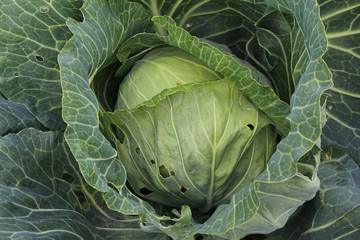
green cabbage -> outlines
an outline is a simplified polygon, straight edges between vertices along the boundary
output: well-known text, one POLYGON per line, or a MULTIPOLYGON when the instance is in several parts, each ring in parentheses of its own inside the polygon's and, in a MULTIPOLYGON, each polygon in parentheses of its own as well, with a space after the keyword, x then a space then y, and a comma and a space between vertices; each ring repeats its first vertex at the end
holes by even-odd
POLYGON ((154 50, 136 63, 120 85, 117 107, 121 109, 131 109, 152 100, 156 96, 163 95, 162 99, 152 106, 142 107, 134 110, 132 117, 124 121, 124 127, 119 134, 119 138, 126 138, 119 151, 120 158, 127 171, 129 183, 138 194, 157 203, 172 207, 179 207, 187 205, 205 212, 218 205, 227 202, 237 190, 252 182, 266 167, 267 162, 275 150, 277 134, 270 119, 255 107, 233 79, 225 78, 201 63, 199 59, 182 50, 172 47, 167 47, 154 50), (186 91, 182 90, 183 85, 191 87, 186 91))

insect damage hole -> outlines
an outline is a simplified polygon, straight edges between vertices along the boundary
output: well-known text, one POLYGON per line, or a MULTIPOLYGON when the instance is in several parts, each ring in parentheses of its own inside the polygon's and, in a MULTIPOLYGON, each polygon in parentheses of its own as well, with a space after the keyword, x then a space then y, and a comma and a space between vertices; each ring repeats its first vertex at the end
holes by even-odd
POLYGON ((48 13, 49 12, 49 8, 47 7, 42 6, 41 8, 40 6, 40 12, 43 13, 48 13))
POLYGON ((189 189, 185 187, 182 186, 180 189, 181 194, 185 194, 189 189))
POLYGON ((196 235, 196 236, 195 240, 200 240, 204 239, 204 237, 200 235, 196 235))
POLYGON ((154 191, 152 191, 145 187, 144 187, 140 189, 140 193, 144 195, 148 195, 152 193, 154 191))
POLYGON ((135 150, 136 154, 140 154, 141 152, 139 147, 136 147, 135 150))
POLYGON ((163 165, 162 164, 159 168, 159 174, 160 174, 162 178, 166 179, 166 178, 170 177, 170 173, 168 169, 163 165))
POLYGON ((73 184, 75 181, 75 177, 72 175, 66 172, 64 172, 61 178, 62 179, 69 183, 69 184, 73 184))
POLYGON ((255 129, 253 128, 255 127, 251 124, 247 124, 247 127, 251 130, 255 129))
POLYGON ((44 60, 44 58, 39 55, 35 55, 36 60, 40 62, 43 62, 44 60))

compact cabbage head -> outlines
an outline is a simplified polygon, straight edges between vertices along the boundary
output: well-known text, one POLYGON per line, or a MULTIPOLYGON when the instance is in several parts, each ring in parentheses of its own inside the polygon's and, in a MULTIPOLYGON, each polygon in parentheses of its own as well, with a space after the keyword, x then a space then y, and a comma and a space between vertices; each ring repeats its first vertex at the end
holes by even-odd
POLYGON ((166 206, 175 207, 187 205, 204 212, 223 203, 228 202, 235 192, 250 183, 266 168, 267 162, 275 150, 277 134, 270 119, 253 104, 232 78, 226 78, 207 67, 197 58, 184 51, 174 47, 163 47, 154 50, 136 63, 120 85, 116 108, 123 112, 119 118, 122 123, 117 135, 119 139, 117 146, 120 161, 125 165, 129 184, 134 191, 142 197, 166 206))

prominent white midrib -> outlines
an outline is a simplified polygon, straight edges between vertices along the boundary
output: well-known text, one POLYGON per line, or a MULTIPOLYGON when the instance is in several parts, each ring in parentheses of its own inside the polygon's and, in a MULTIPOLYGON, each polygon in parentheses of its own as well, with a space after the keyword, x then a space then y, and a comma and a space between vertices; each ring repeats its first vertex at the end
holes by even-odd
POLYGON ((336 87, 332 87, 330 90, 341 94, 346 95, 351 97, 360 98, 360 94, 356 93, 352 93, 346 90, 341 89, 336 87))
POLYGON ((326 34, 327 38, 330 39, 341 37, 352 35, 359 34, 360 32, 360 30, 347 30, 349 31, 345 31, 334 33, 330 33, 326 34))
POLYGON ((328 43, 328 47, 331 48, 344 52, 348 53, 349 54, 354 56, 355 57, 360 59, 360 55, 355 53, 352 49, 347 49, 343 47, 338 46, 330 43, 328 43))
POLYGON ((217 134, 216 109, 216 104, 214 101, 213 106, 213 130, 214 132, 213 137, 211 165, 210 176, 210 183, 208 191, 207 196, 205 211, 209 210, 211 207, 213 202, 215 182, 215 167, 216 163, 217 143, 217 134))
POLYGON ((325 113, 327 114, 327 117, 332 119, 340 124, 345 127, 353 131, 355 131, 355 128, 346 123, 342 120, 337 117, 331 113, 329 112, 325 113))
POLYGON ((359 206, 355 206, 355 207, 346 212, 342 215, 339 217, 320 226, 316 227, 314 227, 314 221, 312 224, 312 228, 302 233, 301 236, 302 236, 313 233, 319 231, 321 231, 325 229, 334 225, 342 219, 348 214, 356 208, 359 206))
POLYGON ((321 20, 323 21, 327 19, 335 16, 340 14, 351 10, 360 6, 360 4, 354 4, 354 5, 344 8, 340 9, 337 11, 335 11, 326 15, 321 16, 321 20))
POLYGON ((183 26, 187 20, 191 17, 191 15, 196 9, 200 7, 206 3, 210 1, 211 0, 204 0, 196 4, 185 13, 182 18, 179 24, 178 25, 179 27, 183 27, 183 26))

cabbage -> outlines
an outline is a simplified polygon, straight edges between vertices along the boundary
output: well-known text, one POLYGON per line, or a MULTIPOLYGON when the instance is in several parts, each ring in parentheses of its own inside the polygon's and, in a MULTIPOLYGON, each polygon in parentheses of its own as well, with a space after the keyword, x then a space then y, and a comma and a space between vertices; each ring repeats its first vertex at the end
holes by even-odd
POLYGON ((179 207, 187 205, 205 212, 223 203, 227 203, 235 192, 253 181, 266 167, 268 161, 275 150, 277 134, 271 120, 254 105, 233 79, 225 78, 201 63, 199 59, 180 49, 172 47, 167 47, 154 50, 136 63, 120 85, 117 105, 117 109, 131 109, 150 101, 158 95, 163 95, 155 105, 135 110, 131 117, 123 123, 124 127, 118 137, 126 139, 119 151, 121 161, 125 166, 131 187, 141 196, 160 204, 172 207, 179 207), (186 92, 182 89, 184 85, 190 88, 186 92))

